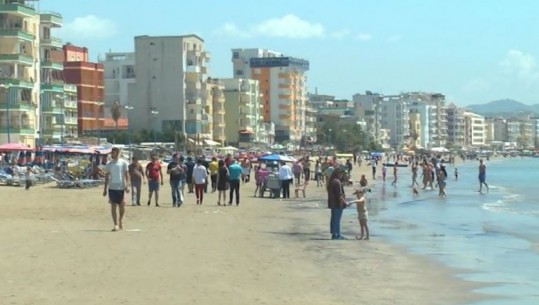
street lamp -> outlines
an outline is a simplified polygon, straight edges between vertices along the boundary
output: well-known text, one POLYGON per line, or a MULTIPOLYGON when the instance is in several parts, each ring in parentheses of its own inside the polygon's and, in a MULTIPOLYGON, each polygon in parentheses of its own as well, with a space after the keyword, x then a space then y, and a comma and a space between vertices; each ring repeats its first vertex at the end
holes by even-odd
POLYGON ((156 128, 157 116, 159 113, 159 111, 154 107, 151 108, 151 113, 153 117, 154 123, 153 121, 153 125, 154 143, 154 151, 156 148, 156 128))
POLYGON ((9 104, 10 106, 9 95, 9 88, 13 85, 11 84, 0 84, 0 85, 1 88, 5 88, 6 92, 5 98, 6 106, 7 125, 7 138, 9 144, 10 142, 10 114, 9 109, 10 111, 9 104))
POLYGON ((125 109, 127 110, 128 121, 128 125, 129 151, 129 160, 131 160, 132 152, 132 137, 130 125, 131 120, 130 115, 130 111, 134 109, 134 107, 129 105, 125 105, 124 108, 125 109))
POLYGON ((58 95, 60 94, 54 96, 58 99, 61 99, 61 137, 60 139, 61 143, 62 148, 64 144, 64 130, 65 116, 64 107, 65 99, 65 95, 58 95))

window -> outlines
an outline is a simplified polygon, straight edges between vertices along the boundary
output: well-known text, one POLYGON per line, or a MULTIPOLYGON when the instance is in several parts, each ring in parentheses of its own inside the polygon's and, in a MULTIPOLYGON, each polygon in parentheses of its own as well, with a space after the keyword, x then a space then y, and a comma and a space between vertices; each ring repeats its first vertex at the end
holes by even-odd
POLYGON ((243 71, 241 70, 236 70, 236 75, 243 75, 243 71))
POLYGON ((233 52, 233 58, 239 58, 239 52, 233 52))

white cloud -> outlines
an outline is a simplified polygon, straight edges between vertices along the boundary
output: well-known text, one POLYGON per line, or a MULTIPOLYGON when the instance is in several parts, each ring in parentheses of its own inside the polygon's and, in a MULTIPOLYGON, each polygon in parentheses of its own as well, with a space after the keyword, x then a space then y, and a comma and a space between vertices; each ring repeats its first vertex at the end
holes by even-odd
POLYGON ((356 37, 358 40, 365 41, 371 40, 372 36, 369 34, 363 33, 359 33, 356 37))
POLYGON ((499 64, 505 71, 507 73, 511 74, 515 74, 521 79, 525 81, 532 81, 539 80, 539 69, 538 69, 535 57, 531 54, 525 53, 519 50, 509 50, 503 60, 499 64))
POLYGON ((289 14, 282 17, 265 20, 248 28, 243 29, 238 27, 232 23, 226 23, 213 32, 217 35, 224 35, 237 38, 246 38, 256 36, 275 37, 299 39, 316 38, 326 37, 326 31, 323 25, 319 23, 313 23, 302 19, 292 14, 289 14))
POLYGON ((214 34, 221 36, 236 37, 242 38, 246 38, 252 36, 247 31, 243 31, 238 28, 234 23, 226 23, 214 31, 214 34))
POLYGON ((65 41, 84 39, 99 39, 114 37, 118 32, 116 25, 111 20, 105 19, 92 15, 85 15, 87 16, 78 17, 64 25, 59 31, 59 36, 65 41))
POLYGON ((292 14, 289 14, 283 17, 271 19, 262 22, 253 28, 253 32, 264 36, 292 38, 304 38, 323 37, 325 34, 325 28, 319 23, 312 23, 302 19, 292 14))

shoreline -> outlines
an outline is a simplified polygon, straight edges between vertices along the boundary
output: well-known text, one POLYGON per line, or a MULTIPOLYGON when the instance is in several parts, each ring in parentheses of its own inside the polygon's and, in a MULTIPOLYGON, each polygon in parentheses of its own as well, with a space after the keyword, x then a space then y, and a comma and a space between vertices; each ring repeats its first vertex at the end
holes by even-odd
MULTIPOLYGON (((196 206, 192 194, 188 194, 186 203, 180 208, 170 208, 170 190, 166 181, 161 191, 161 208, 142 206, 138 207, 126 206, 125 231, 112 233, 109 209, 100 187, 87 189, 56 189, 52 183, 27 190, 15 187, 1 187, 3 212, 0 216, 0 232, 3 242, 0 258, 3 263, 0 296, 11 303, 65 304, 76 302, 80 304, 123 302, 134 304, 185 302, 200 304, 355 304, 465 304, 485 297, 471 291, 481 285, 459 279, 454 269, 447 268, 428 257, 417 255, 378 237, 374 226, 371 241, 330 241, 328 230, 329 212, 325 207, 326 201, 324 189, 314 186, 307 188, 307 199, 287 200, 253 198, 254 184, 242 185, 242 199, 239 207, 216 206, 216 194, 207 193, 203 206, 196 206)), ((345 216, 343 220, 343 233, 353 237, 359 229, 356 220, 345 216)), ((370 167, 364 166, 359 170, 356 165, 353 178, 364 169, 369 171, 370 167)))

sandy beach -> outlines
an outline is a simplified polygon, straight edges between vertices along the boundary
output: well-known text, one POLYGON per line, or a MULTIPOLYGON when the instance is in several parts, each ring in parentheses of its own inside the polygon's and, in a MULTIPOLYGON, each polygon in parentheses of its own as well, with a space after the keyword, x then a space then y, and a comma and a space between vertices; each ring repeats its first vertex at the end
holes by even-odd
MULTIPOLYGON (((370 222, 372 237, 371 241, 358 241, 352 238, 359 230, 356 220, 349 217, 342 220, 344 234, 353 239, 342 241, 330 241, 328 232, 329 212, 326 208, 327 197, 323 189, 312 185, 307 189, 307 198, 286 200, 253 198, 254 183, 241 186, 241 203, 239 207, 216 206, 217 195, 208 193, 202 206, 196 206, 193 194, 188 194, 186 202, 181 208, 171 208, 170 187, 166 181, 161 190, 161 207, 150 206, 126 207, 125 231, 111 232, 112 225, 109 206, 102 194, 102 187, 86 189, 56 189, 53 184, 40 185, 27 191, 19 187, 0 187, 1 204, 0 221, 0 304, 202 304, 464 304, 479 297, 471 291, 473 284, 459 280, 454 275, 455 271, 443 267, 424 257, 408 254, 404 250, 379 239, 376 234, 376 223, 370 222)), ((358 180, 360 172, 356 167, 353 180, 358 180)), ((146 202, 147 195, 144 191, 142 202, 146 202)), ((361 170, 370 171, 364 164, 361 170)))

